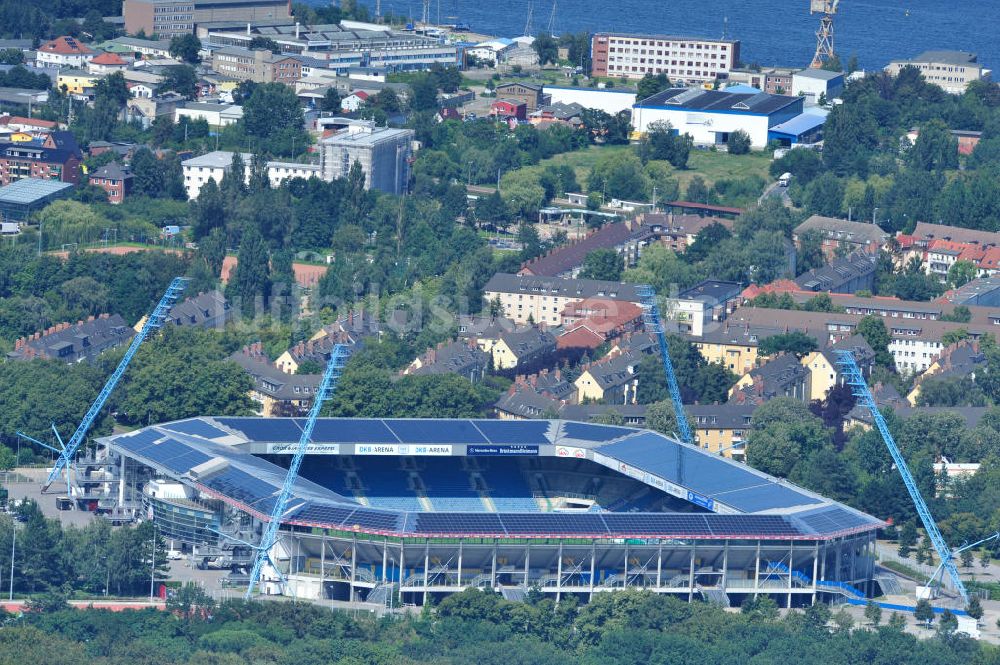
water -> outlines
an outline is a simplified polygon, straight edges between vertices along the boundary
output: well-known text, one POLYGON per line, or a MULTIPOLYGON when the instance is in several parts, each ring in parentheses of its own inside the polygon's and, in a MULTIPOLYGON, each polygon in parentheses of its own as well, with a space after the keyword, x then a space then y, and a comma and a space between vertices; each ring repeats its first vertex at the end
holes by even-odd
MULTIPOLYGON (((724 17, 728 17, 727 37, 741 40, 742 61, 767 65, 806 66, 812 58, 820 16, 808 14, 808 0, 616 0, 558 0, 553 32, 605 31, 651 33, 717 38, 723 35, 724 17)), ((990 68, 1000 68, 1000 1, 990 0, 842 0, 835 22, 835 47, 845 64, 849 54, 856 54, 863 69, 882 69, 892 58, 911 57, 927 49, 947 49, 977 52, 981 63, 990 68)), ((431 0, 431 20, 468 23, 475 32, 509 37, 524 34, 529 0, 486 2, 479 0, 431 0)), ((419 17, 422 5, 420 0, 382 0, 383 11, 419 17)), ((548 26, 553 0, 533 0, 532 35, 548 26)), ((305 0, 313 5, 328 5, 330 0, 305 0)), ((374 11, 374 0, 360 0, 374 11)))

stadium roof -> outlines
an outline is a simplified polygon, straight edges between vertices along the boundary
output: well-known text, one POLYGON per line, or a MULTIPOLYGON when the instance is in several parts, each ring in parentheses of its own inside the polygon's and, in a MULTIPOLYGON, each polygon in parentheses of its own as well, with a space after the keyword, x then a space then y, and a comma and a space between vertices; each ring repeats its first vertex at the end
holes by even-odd
MULTIPOLYGON (((540 456, 587 459, 686 501, 708 512, 660 513, 560 513, 406 512, 370 508, 301 477, 296 481, 284 522, 295 525, 411 537, 461 537, 704 538, 709 539, 742 538, 818 540, 874 530, 883 524, 879 520, 759 471, 651 431, 558 420, 369 419, 324 418, 317 421, 309 452, 315 454, 403 456, 540 456)), ((100 440, 123 454, 266 521, 284 481, 285 468, 256 456, 291 454, 297 444, 305 420, 287 418, 203 417, 152 426, 100 440)))

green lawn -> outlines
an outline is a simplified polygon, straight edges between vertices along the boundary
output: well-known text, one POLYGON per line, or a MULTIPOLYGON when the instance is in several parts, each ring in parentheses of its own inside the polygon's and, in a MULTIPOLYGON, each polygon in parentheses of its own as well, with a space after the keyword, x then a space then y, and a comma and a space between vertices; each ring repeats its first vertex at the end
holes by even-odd
MULTIPOLYGON (((677 179, 683 192, 692 178, 699 174, 710 187, 718 180, 756 175, 769 180, 768 169, 771 162, 770 154, 763 152, 752 152, 746 155, 731 155, 727 153, 704 150, 691 150, 687 170, 672 170, 672 176, 677 179)), ((591 146, 584 150, 561 154, 540 162, 541 168, 550 165, 570 165, 575 169, 578 182, 585 190, 587 177, 597 160, 607 155, 633 150, 632 146, 617 145, 613 146, 591 146)))

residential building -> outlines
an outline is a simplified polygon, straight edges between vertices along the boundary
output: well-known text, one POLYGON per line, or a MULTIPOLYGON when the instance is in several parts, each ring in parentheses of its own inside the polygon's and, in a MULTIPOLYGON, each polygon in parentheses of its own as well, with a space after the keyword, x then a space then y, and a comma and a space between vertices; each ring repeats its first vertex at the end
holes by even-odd
POLYGON ((602 300, 589 300, 567 304, 563 312, 563 331, 557 338, 557 348, 573 360, 583 353, 596 350, 610 340, 639 329, 643 321, 643 308, 631 303, 602 300))
POLYGON ((341 99, 341 110, 353 113, 359 111, 367 102, 369 98, 369 94, 363 90, 357 90, 341 99))
POLYGON ((809 369, 803 366, 795 355, 790 353, 781 353, 743 375, 729 391, 730 402, 738 404, 758 404, 777 397, 786 397, 808 402, 811 394, 809 369))
POLYGON ((569 105, 576 104, 585 109, 600 110, 615 115, 623 111, 630 111, 637 100, 635 91, 630 89, 569 87, 545 85, 543 89, 543 98, 548 100, 549 104, 554 105, 558 104, 569 105))
POLYGON ((518 420, 543 418, 558 414, 564 403, 552 397, 537 393, 533 389, 514 383, 510 388, 494 405, 495 412, 499 420, 518 420))
POLYGON ((186 119, 191 121, 204 119, 210 127, 224 127, 238 122, 243 116, 243 109, 240 105, 200 102, 188 102, 177 107, 174 112, 174 122, 180 124, 186 119))
POLYGON ((265 417, 300 417, 306 414, 311 406, 313 397, 318 390, 321 379, 321 374, 285 374, 269 361, 263 351, 261 343, 257 342, 231 355, 229 359, 237 364, 250 375, 254 382, 249 397, 259 405, 258 415, 265 417))
POLYGON ((874 364, 875 353, 861 335, 853 335, 824 348, 810 353, 801 359, 801 363, 809 373, 807 401, 822 400, 826 398, 830 390, 836 386, 844 384, 844 375, 841 367, 837 362, 836 350, 851 350, 863 375, 867 377, 871 375, 874 364))
POLYGON ((628 252, 630 245, 634 245, 633 238, 642 232, 626 222, 612 222, 601 227, 582 238, 554 248, 544 255, 523 263, 519 274, 524 275, 560 277, 576 277, 582 269, 585 259, 590 252, 601 249, 610 249, 623 253, 632 253, 627 258, 626 264, 631 264, 635 258, 636 251, 628 252))
POLYGON ((527 111, 533 111, 543 104, 543 86, 538 84, 519 82, 511 82, 507 83, 502 83, 496 86, 495 91, 497 99, 503 99, 521 103, 525 105, 527 111))
MULTIPOLYGON (((221 184, 224 175, 230 171, 234 153, 226 151, 216 151, 182 161, 182 166, 185 188, 190 199, 197 198, 202 186, 211 179, 217 184, 221 184)), ((286 179, 297 177, 308 178, 318 176, 320 172, 319 166, 315 165, 286 162, 269 161, 266 166, 271 185, 277 187, 286 179)), ((249 183, 249 169, 253 156, 249 153, 241 153, 241 158, 246 166, 245 179, 249 183)))
POLYGON ((686 81, 692 83, 709 82, 727 77, 730 70, 740 62, 740 42, 736 40, 717 40, 701 38, 607 33, 597 33, 592 38, 592 76, 639 79, 648 74, 665 74, 673 81, 686 81))
POLYGON ((557 348, 556 339, 550 332, 536 328, 525 329, 502 333, 496 343, 492 345, 491 351, 493 366, 496 371, 518 370, 525 373, 541 368, 546 362, 554 357, 557 348))
POLYGON ((705 280, 678 294, 670 303, 672 310, 670 318, 676 321, 680 332, 701 338, 706 325, 723 321, 739 304, 741 297, 741 288, 738 283, 715 280, 705 280))
POLYGON ((947 292, 938 300, 953 305, 1000 307, 1000 275, 975 279, 960 287, 947 292))
POLYGON ((975 53, 947 50, 928 50, 911 59, 893 60, 886 67, 886 71, 895 76, 906 66, 912 66, 919 69, 925 80, 938 86, 952 94, 963 94, 970 82, 978 80, 990 80, 992 72, 978 63, 978 57, 975 53))
POLYGON ((567 103, 556 102, 541 107, 534 112, 530 114, 529 120, 532 125, 543 128, 553 124, 560 124, 575 128, 582 128, 583 124, 582 117, 585 108, 576 103, 567 103))
POLYGON ((82 69, 70 68, 63 68, 59 73, 57 80, 57 86, 61 89, 65 88, 67 94, 73 95, 79 97, 93 97, 97 82, 102 77, 82 69))
POLYGON ((611 419, 620 418, 622 423, 626 426, 635 427, 644 427, 646 422, 647 405, 637 404, 612 405, 596 404, 578 405, 574 404, 563 404, 558 408, 557 415, 564 420, 569 420, 607 424, 611 419))
POLYGON ((129 121, 140 123, 143 128, 147 128, 158 118, 166 116, 173 118, 177 107, 187 102, 186 97, 171 91, 150 97, 136 96, 127 101, 126 112, 129 121))
POLYGON ((863 251, 858 251, 841 258, 835 259, 828 265, 808 271, 795 279, 795 283, 804 291, 846 293, 853 293, 863 290, 871 291, 874 286, 875 275, 877 268, 877 254, 863 251))
POLYGON ((415 359, 407 368, 401 372, 405 375, 412 375, 455 374, 463 377, 474 383, 479 383, 485 376, 490 366, 491 360, 491 355, 483 351, 473 342, 459 341, 455 341, 448 343, 442 342, 415 359))
POLYGON ((506 38, 499 38, 494 40, 478 43, 471 47, 465 49, 466 56, 471 56, 477 59, 481 63, 487 64, 495 66, 502 61, 504 55, 514 46, 514 42, 506 38))
POLYGON ((892 236, 873 223, 851 221, 818 215, 812 215, 793 230, 793 239, 801 249, 802 235, 811 230, 821 234, 823 252, 828 261, 835 259, 838 253, 851 252, 862 250, 873 252, 884 247, 892 236))
POLYGON ((174 325, 180 327, 194 327, 204 329, 222 330, 232 317, 232 310, 221 291, 213 290, 187 298, 176 304, 169 310, 164 320, 165 325, 174 325))
POLYGON ((906 396, 907 402, 916 407, 923 383, 928 379, 968 378, 975 382, 977 373, 983 374, 987 371, 987 361, 986 356, 979 342, 975 340, 962 340, 943 349, 938 356, 916 380, 911 392, 906 396))
POLYGON ((319 144, 321 179, 328 181, 347 176, 355 162, 359 162, 365 177, 365 188, 394 194, 401 194, 407 191, 410 174, 410 165, 413 154, 414 131, 410 129, 398 129, 376 126, 370 122, 357 122, 322 139, 319 144))
POLYGON ((562 324, 562 313, 569 304, 592 299, 628 302, 641 305, 642 299, 638 293, 636 285, 624 283, 595 280, 528 276, 497 272, 484 287, 484 298, 489 302, 498 301, 504 315, 518 324, 535 323, 557 326, 562 324))
POLYGON ((80 171, 81 157, 77 151, 63 148, 51 148, 31 143, 0 143, 0 185, 8 185, 23 178, 34 178, 56 180, 77 185, 80 181, 80 171))
POLYGON ((7 222, 26 222, 31 214, 43 208, 53 201, 64 198, 68 198, 72 193, 74 188, 72 184, 53 180, 36 178, 24 178, 0 187, 0 221, 7 222))
POLYGON ((59 360, 66 363, 91 362, 104 351, 120 346, 129 342, 136 332, 127 325, 120 315, 103 314, 97 317, 90 316, 86 321, 79 321, 75 324, 61 323, 27 337, 16 339, 13 350, 6 355, 10 360, 30 360, 36 358, 59 360))
POLYGON ((845 81, 844 73, 814 68, 807 68, 795 72, 792 77, 791 95, 805 96, 807 105, 814 105, 824 101, 830 102, 839 96, 844 87, 845 81))
POLYGON ((96 55, 95 51, 80 42, 76 38, 68 36, 62 36, 39 45, 36 54, 36 63, 41 66, 83 68, 96 55))
POLYGON ((142 32, 168 39, 183 34, 193 33, 198 24, 220 21, 253 22, 292 20, 288 0, 124 0, 122 11, 126 30, 130 35, 142 32))
POLYGON ((751 427, 751 417, 756 408, 755 404, 742 404, 727 403, 723 404, 695 404, 684 406, 696 445, 711 452, 720 454, 726 457, 742 461, 745 456, 745 443, 751 427))
POLYGON ((128 167, 124 167, 116 162, 111 162, 89 175, 88 180, 89 184, 96 186, 104 190, 108 197, 108 202, 112 204, 119 204, 123 202, 130 192, 134 178, 128 167))
POLYGON ((87 64, 87 71, 92 74, 103 77, 113 73, 126 70, 130 66, 128 62, 120 56, 113 53, 105 52, 97 55, 90 60, 87 64))
POLYGON ((774 126, 792 119, 803 113, 804 98, 763 93, 736 93, 698 88, 671 88, 636 103, 633 108, 632 123, 639 134, 645 134, 653 122, 665 122, 691 136, 696 145, 726 145, 730 132, 741 131, 747 132, 753 148, 764 148, 768 141, 768 132, 774 126))
POLYGON ((679 214, 671 213, 644 213, 639 217, 644 233, 650 242, 656 241, 664 244, 675 252, 682 253, 694 242, 700 232, 710 225, 717 223, 732 231, 734 221, 725 217, 695 214, 679 214))
POLYGON ((642 356, 624 353, 612 357, 606 357, 593 363, 586 364, 581 367, 581 374, 574 382, 580 402, 589 401, 598 401, 608 404, 635 404, 638 385, 637 369, 642 356))

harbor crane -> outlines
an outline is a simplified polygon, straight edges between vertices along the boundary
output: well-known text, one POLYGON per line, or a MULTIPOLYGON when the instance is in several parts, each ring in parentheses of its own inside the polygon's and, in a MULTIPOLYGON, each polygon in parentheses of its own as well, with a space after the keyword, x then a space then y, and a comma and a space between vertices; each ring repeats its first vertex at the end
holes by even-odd
POLYGON ((17 435, 57 454, 56 460, 41 491, 46 491, 62 472, 66 472, 67 492, 71 498, 71 464, 74 457, 91 427, 143 342, 155 331, 162 327, 168 313, 185 289, 189 281, 187 277, 176 277, 171 282, 161 299, 140 330, 133 338, 123 357, 86 413, 68 442, 64 443, 54 423, 52 429, 60 448, 58 449, 18 431, 17 435))
POLYGON ((333 394, 347 359, 350 354, 350 346, 339 343, 333 347, 318 389, 314 395, 314 400, 309 412, 282 487, 271 513, 259 544, 255 546, 243 542, 256 552, 254 563, 245 595, 246 600, 252 599, 254 588, 258 585, 263 566, 268 563, 284 582, 284 577, 271 557, 270 551, 276 543, 279 527, 287 509, 288 503, 323 403, 333 394))
MULTIPOLYGON (((868 409, 913 502, 927 535, 935 549, 941 562, 939 568, 946 571, 951 579, 955 590, 959 593, 963 602, 967 604, 969 600, 968 593, 956 567, 953 552, 944 539, 897 444, 894 439, 863 376, 852 351, 846 349, 835 351, 838 365, 842 368, 846 385, 850 386, 858 404, 868 409)), ((928 583, 929 586, 933 584, 938 572, 937 570, 928 583)))
POLYGON ((837 12, 840 0, 810 0, 810 14, 821 13, 820 26, 816 33, 817 40, 815 53, 810 68, 819 69, 829 60, 835 57, 834 46, 834 17, 837 12))

